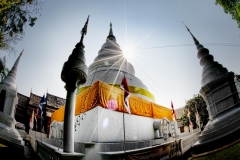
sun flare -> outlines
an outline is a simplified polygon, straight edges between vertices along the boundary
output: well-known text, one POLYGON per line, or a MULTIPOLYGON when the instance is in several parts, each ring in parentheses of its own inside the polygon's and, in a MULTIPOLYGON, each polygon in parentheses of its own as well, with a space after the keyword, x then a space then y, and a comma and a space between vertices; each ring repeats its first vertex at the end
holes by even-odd
POLYGON ((124 57, 128 60, 130 60, 133 56, 133 50, 129 48, 124 48, 123 51, 124 57))

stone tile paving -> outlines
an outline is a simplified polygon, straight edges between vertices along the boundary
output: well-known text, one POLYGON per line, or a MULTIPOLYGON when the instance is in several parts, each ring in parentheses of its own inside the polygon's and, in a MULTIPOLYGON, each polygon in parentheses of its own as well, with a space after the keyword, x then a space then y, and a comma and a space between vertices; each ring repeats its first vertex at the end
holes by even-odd
POLYGON ((34 152, 30 144, 25 144, 24 149, 24 155, 22 155, 20 154, 8 147, 6 147, 0 144, 0 159, 3 160, 17 160, 15 159, 20 160, 41 160, 38 155, 34 152))
POLYGON ((25 143, 24 150, 24 157, 25 159, 23 160, 41 160, 37 154, 35 153, 30 144, 30 143, 26 144, 25 143))

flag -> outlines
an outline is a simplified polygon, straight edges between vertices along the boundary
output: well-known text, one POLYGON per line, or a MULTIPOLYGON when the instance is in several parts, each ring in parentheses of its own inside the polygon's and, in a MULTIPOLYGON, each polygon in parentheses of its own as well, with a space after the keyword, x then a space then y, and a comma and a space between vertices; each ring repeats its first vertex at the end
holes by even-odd
POLYGON ((35 117, 34 112, 34 111, 33 109, 32 114, 30 120, 30 127, 33 128, 34 120, 34 115, 35 117))
POLYGON ((30 119, 30 123, 32 123, 34 118, 34 111, 33 109, 32 114, 30 119))
POLYGON ((45 96, 44 94, 40 102, 39 107, 41 111, 41 117, 43 120, 46 112, 46 106, 45 108, 46 100, 45 96))
POLYGON ((192 126, 193 126, 193 124, 190 120, 189 125, 192 126))
POLYGON ((121 86, 120 86, 124 91, 124 105, 129 114, 131 114, 130 109, 129 103, 128 100, 130 96, 129 91, 128 85, 127 82, 125 75, 122 80, 121 86))
POLYGON ((196 119, 199 123, 200 122, 200 118, 197 108, 197 104, 195 102, 196 115, 196 119))
POLYGON ((190 119, 190 110, 188 108, 188 115, 189 121, 189 125, 193 125, 193 124, 190 119))
POLYGON ((176 120, 176 113, 174 109, 174 107, 172 101, 171 102, 172 114, 173 121, 174 120, 176 120))
POLYGON ((198 113, 196 113, 196 120, 198 120, 199 116, 198 117, 198 113))
POLYGON ((188 108, 188 116, 190 119, 190 112, 188 108))
POLYGON ((35 120, 37 123, 39 109, 37 107, 37 110, 35 116, 35 120))
POLYGON ((196 123, 199 128, 200 128, 200 118, 198 113, 196 113, 196 123))

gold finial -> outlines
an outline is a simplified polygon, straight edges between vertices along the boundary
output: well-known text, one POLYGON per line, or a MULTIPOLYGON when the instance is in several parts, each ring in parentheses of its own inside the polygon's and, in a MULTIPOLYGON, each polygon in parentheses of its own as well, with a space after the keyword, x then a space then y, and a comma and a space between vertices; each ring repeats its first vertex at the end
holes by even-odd
POLYGON ((190 30, 185 24, 183 21, 182 22, 185 26, 188 31, 192 37, 194 41, 194 42, 197 46, 199 44, 198 40, 194 37, 190 30))
POLYGON ((85 36, 87 32, 87 28, 90 15, 88 15, 87 21, 86 21, 84 26, 81 31, 81 35, 82 34, 80 42, 82 43, 83 42, 84 34, 85 36))

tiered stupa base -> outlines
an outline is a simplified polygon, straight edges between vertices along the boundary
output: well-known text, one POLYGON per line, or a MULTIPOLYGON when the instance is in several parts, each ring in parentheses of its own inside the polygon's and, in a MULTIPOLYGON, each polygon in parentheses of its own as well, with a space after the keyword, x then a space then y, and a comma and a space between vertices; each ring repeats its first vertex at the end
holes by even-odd
POLYGON ((239 127, 240 121, 240 108, 238 108, 233 110, 227 115, 226 115, 219 117, 212 122, 211 122, 207 124, 211 124, 207 126, 209 129, 209 126, 214 126, 213 128, 208 130, 204 130, 200 136, 199 135, 199 140, 194 145, 192 149, 194 154, 198 154, 212 151, 223 147, 228 145, 237 140, 240 139, 240 125, 239 127), (205 139, 205 141, 199 142, 203 139, 205 139))
POLYGON ((16 121, 10 116, 2 112, 0 112, 0 143, 12 148, 16 151, 20 153, 20 154, 24 154, 24 142, 22 138, 18 132, 15 128, 16 121))
POLYGON ((237 90, 234 81, 234 73, 230 72, 220 78, 207 84, 201 88, 200 92, 209 106, 207 107, 209 114, 209 121, 199 137, 199 141, 193 146, 193 153, 196 154, 207 152, 220 148, 231 143, 236 140, 240 138, 240 104, 237 90))

